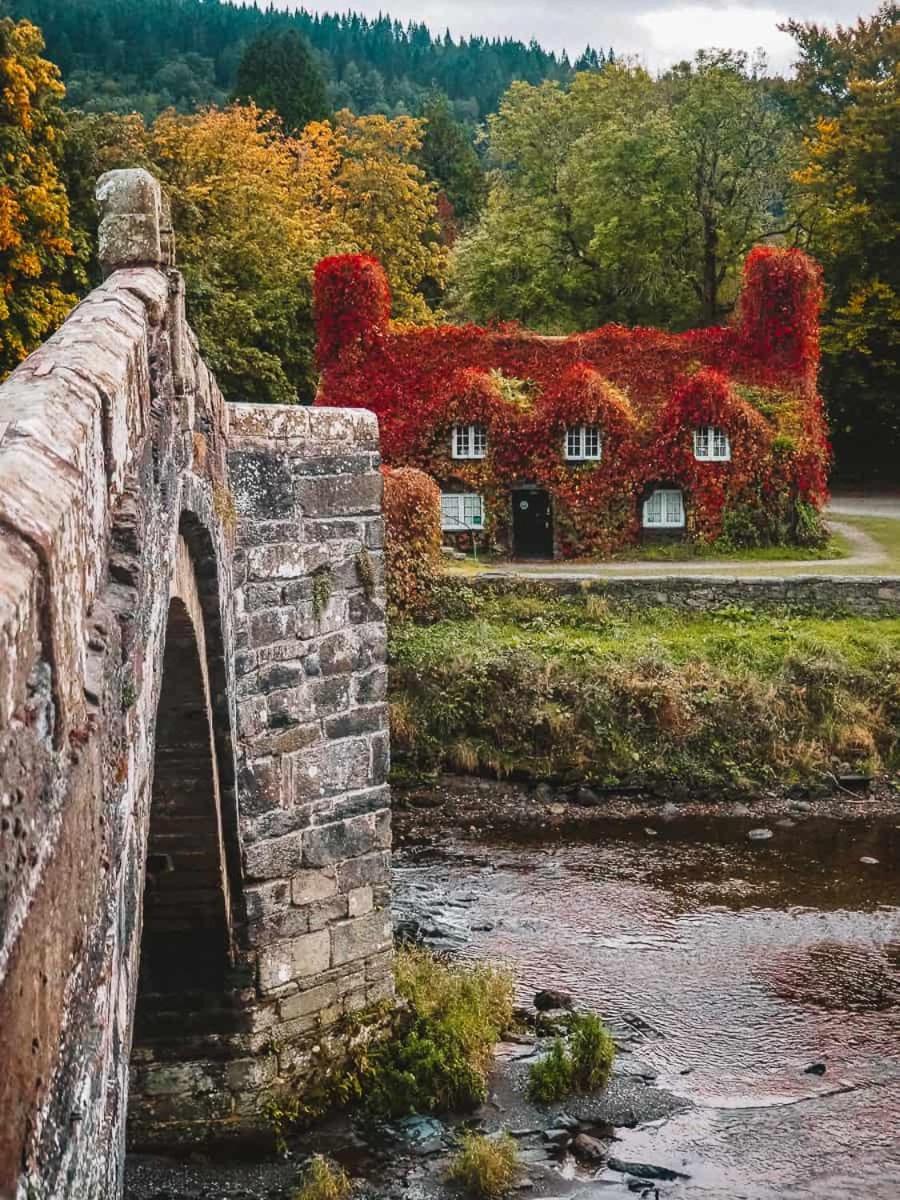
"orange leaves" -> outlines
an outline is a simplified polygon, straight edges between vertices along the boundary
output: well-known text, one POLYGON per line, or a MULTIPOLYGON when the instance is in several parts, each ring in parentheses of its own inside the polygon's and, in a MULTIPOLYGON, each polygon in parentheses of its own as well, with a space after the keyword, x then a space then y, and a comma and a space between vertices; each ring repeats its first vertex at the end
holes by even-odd
POLYGON ((409 468, 392 469, 383 467, 384 486, 383 507, 385 522, 385 559, 389 607, 395 615, 410 615, 422 609, 430 600, 432 587, 439 573, 441 536, 440 492, 433 480, 421 471, 409 468))
POLYGON ((5 298, 0 313, 0 378, 40 343, 64 318, 75 299, 62 285, 73 266, 73 248, 70 236, 68 202, 58 174, 62 119, 58 104, 64 93, 56 67, 41 57, 43 43, 39 31, 27 21, 0 20, 0 293, 5 298))

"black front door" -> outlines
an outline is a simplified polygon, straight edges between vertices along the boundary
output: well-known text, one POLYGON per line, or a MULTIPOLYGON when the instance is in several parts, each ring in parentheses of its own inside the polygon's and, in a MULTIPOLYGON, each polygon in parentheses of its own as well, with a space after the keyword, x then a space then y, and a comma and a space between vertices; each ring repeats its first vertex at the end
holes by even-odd
POLYGON ((513 543, 514 555, 519 558, 530 558, 549 559, 553 557, 553 531, 549 495, 544 491, 523 489, 512 492, 513 518, 513 543))

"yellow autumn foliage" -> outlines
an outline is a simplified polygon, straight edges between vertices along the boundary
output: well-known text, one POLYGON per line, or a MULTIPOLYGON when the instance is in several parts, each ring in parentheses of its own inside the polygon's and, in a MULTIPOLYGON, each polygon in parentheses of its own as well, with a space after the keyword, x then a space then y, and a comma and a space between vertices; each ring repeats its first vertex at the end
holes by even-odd
POLYGON ((408 118, 358 117, 343 111, 332 121, 312 122, 295 137, 286 136, 278 119, 251 104, 236 104, 187 116, 167 111, 146 129, 137 118, 120 118, 109 134, 91 116, 80 119, 72 136, 86 148, 82 168, 86 186, 93 172, 115 166, 146 165, 157 174, 171 196, 178 262, 186 276, 190 314, 204 350, 229 399, 286 402, 312 398, 315 384, 311 281, 314 264, 324 255, 347 252, 374 252, 384 261, 392 286, 396 316, 406 320, 427 321, 431 315, 422 293, 423 285, 433 290, 443 279, 447 251, 439 242, 435 190, 411 159, 421 144, 422 122, 408 118))
POLYGON ((0 20, 0 379, 30 352, 62 321, 75 300, 69 286, 79 275, 71 237, 68 200, 57 168, 62 147, 62 116, 59 104, 65 92, 57 68, 41 56, 44 46, 40 31, 26 20, 15 22, 8 18, 0 20))

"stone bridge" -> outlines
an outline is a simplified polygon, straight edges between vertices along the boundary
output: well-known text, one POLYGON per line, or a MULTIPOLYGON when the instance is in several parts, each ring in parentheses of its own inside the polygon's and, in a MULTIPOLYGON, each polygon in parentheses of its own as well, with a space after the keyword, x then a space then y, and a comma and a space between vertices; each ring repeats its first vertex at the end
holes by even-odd
POLYGON ((388 756, 380 471, 377 422, 367 411, 225 404, 185 319, 183 281, 175 269, 165 197, 144 171, 108 173, 98 184, 104 283, 77 308, 62 328, 0 387, 0 1198, 115 1197, 121 1189, 126 1113, 131 1144, 152 1145, 251 1134, 264 1126, 267 1100, 280 1089, 301 1089, 323 1057, 341 1048, 356 1013, 390 996, 388 756))

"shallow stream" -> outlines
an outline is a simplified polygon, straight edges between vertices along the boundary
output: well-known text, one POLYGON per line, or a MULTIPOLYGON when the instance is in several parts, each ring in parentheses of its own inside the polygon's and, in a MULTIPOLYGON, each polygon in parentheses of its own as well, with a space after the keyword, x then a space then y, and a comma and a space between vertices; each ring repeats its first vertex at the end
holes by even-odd
MULTIPOLYGON (((651 1160, 691 1175, 670 1195, 756 1200, 772 1197, 836 1200, 855 1195, 891 1200, 900 1198, 900 829, 895 818, 773 820, 768 839, 750 838, 753 820, 697 816, 593 823, 589 833, 563 828, 527 836, 458 841, 443 839, 438 848, 402 850, 395 859, 395 907, 400 923, 416 922, 433 945, 451 947, 465 958, 504 960, 515 969, 523 1002, 541 987, 565 988, 580 1007, 595 1008, 610 1019, 619 1036, 658 1076, 658 1084, 693 1102, 694 1108, 659 1125, 623 1132, 619 1158, 651 1160)), ((610 1195, 609 1186, 599 1179, 578 1195, 610 1195)))

